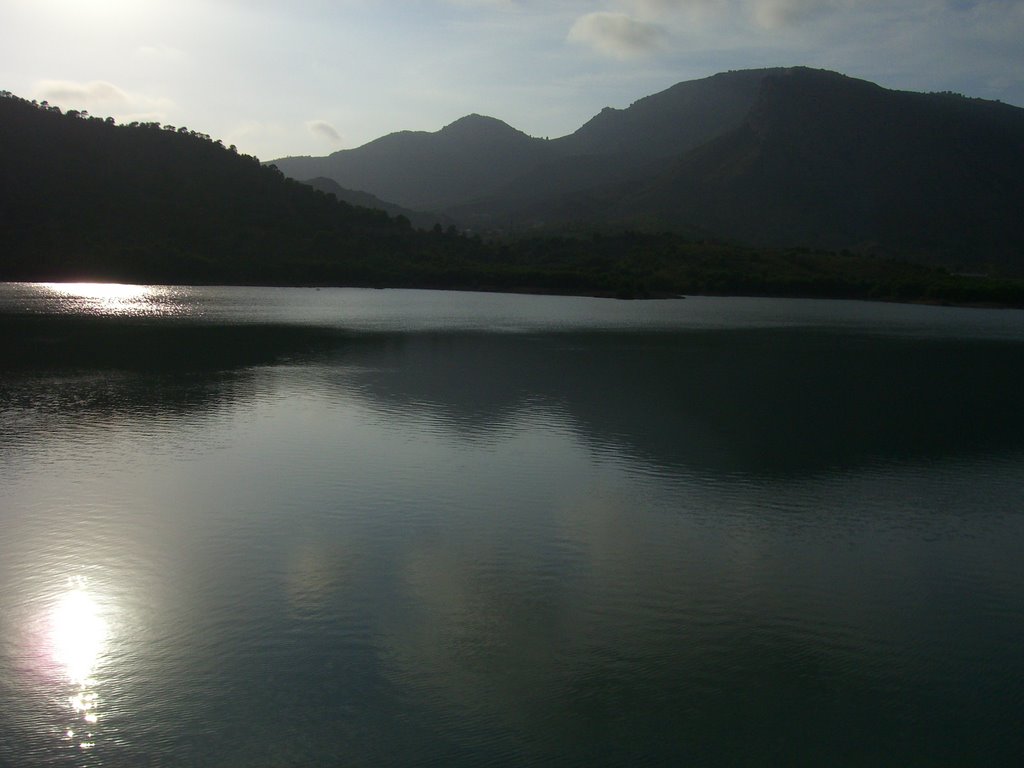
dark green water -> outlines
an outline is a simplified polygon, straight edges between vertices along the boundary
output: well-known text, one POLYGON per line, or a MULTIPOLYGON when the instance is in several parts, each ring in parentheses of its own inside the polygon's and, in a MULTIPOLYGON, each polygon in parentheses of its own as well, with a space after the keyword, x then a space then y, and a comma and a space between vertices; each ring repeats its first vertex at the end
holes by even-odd
POLYGON ((1024 313, 835 302, 729 299, 641 302, 403 291, 58 287, 7 284, 0 294, 0 766, 809 765, 1017 765, 1024 751, 1024 313))

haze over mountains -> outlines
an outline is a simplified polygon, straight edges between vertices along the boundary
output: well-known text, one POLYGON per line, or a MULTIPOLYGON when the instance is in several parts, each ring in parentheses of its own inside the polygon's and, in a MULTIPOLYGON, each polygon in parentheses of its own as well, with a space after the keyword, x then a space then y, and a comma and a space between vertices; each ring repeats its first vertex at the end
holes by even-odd
POLYGON ((729 72, 681 83, 622 109, 605 109, 571 135, 550 140, 531 137, 494 118, 471 114, 434 133, 402 131, 326 157, 289 157, 272 161, 283 173, 300 181, 325 176, 346 189, 364 191, 399 206, 446 215, 468 229, 500 232, 574 228, 665 230, 756 245, 820 247, 899 255, 967 270, 989 265, 1024 271, 1024 219, 1018 211, 1024 195, 1024 109, 947 93, 928 94, 894 91, 833 72, 796 67, 729 72))

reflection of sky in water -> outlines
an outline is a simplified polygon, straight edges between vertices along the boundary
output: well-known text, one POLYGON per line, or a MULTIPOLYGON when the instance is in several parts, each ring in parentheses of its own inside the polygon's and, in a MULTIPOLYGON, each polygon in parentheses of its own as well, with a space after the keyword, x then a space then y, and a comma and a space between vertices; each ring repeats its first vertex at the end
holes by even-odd
MULTIPOLYGON (((965 378, 953 410, 926 385, 946 371, 947 346, 840 346, 841 367, 828 352, 835 338, 727 334, 666 341, 652 336, 536 338, 509 335, 407 336, 338 344, 338 358, 217 371, 56 373, 27 385, 46 396, 9 399, 0 426, 0 763, 6 765, 693 764, 821 762, 852 743, 846 721, 877 738, 848 762, 915 762, 907 743, 934 739, 933 764, 1000 763, 1000 741, 955 726, 967 707, 998 728, 1015 728, 1021 675, 1020 440, 1014 411, 985 404, 1015 404, 1019 366, 994 347, 976 357, 986 377, 965 378), (788 416, 824 423, 776 472, 764 472, 766 447, 787 450, 788 416), (943 454, 932 447, 970 424, 1000 461, 957 440, 943 454), (888 401, 896 371, 919 416, 901 420, 902 401, 888 401), (91 579, 51 582, 53 574, 81 573, 87 552, 91 579), (848 419, 811 405, 844 402, 848 419), (861 421, 881 425, 879 434, 860 432, 861 421), (831 385, 853 381, 856 394, 831 385)), ((72 313, 138 314, 212 295, 205 319, 222 319, 241 298, 279 297, 278 316, 353 314, 376 301, 378 316, 417 317, 397 300, 460 302, 439 324, 475 317, 475 304, 511 321, 520 307, 571 311, 555 301, 388 292, 273 291, 78 285, 46 288, 47 302, 68 302, 72 313)), ((700 312, 703 302, 586 304, 608 312, 700 312)))

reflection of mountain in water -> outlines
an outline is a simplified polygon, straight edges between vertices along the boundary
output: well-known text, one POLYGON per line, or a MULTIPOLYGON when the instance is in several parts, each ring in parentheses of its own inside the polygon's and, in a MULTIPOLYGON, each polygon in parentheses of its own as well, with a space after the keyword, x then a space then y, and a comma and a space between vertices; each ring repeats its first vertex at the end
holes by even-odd
POLYGON ((50 389, 55 412, 95 414, 200 411, 245 398, 265 365, 317 363, 309 372, 318 385, 392 410, 422 411, 467 438, 501 429, 538 408, 554 409, 569 416, 583 439, 598 449, 612 448, 664 466, 695 467, 724 472, 809 471, 876 460, 928 458, 1024 447, 1024 409, 1019 408, 1019 383, 1024 377, 1024 354, 1017 343, 901 338, 791 329, 665 333, 348 335, 338 331, 286 325, 230 325, 9 316, 2 318, 10 370, 32 383, 17 387, 10 375, 0 387, 0 405, 15 406, 30 393, 34 405, 50 389), (46 387, 59 378, 66 386, 46 387), (67 387, 69 372, 78 377, 67 387))
POLYGON ((257 368, 293 360, 338 346, 338 333, 294 325, 217 325, 162 319, 0 314, 0 336, 3 340, 4 367, 0 382, 0 410, 10 424, 17 419, 17 433, 23 438, 34 432, 44 434, 60 426, 71 416, 87 416, 99 422, 118 417, 158 418, 200 415, 252 397, 257 368))
POLYGON ((49 369, 59 370, 81 369, 188 372, 223 370, 275 363, 295 355, 306 354, 333 344, 340 332, 308 326, 266 323, 218 324, 176 319, 32 314, 0 314, 0 330, 4 335, 5 368, 9 370, 49 369))
POLYGON ((858 336, 800 330, 650 334, 406 337, 401 344, 370 347, 360 357, 368 369, 360 375, 362 390, 375 400, 437 411, 454 428, 469 435, 498 426, 539 405, 556 406, 571 416, 582 436, 596 446, 616 446, 660 464, 701 467, 721 471, 804 471, 879 459, 909 459, 1024 446, 1024 412, 1016 405, 1024 363, 1020 345, 858 336))

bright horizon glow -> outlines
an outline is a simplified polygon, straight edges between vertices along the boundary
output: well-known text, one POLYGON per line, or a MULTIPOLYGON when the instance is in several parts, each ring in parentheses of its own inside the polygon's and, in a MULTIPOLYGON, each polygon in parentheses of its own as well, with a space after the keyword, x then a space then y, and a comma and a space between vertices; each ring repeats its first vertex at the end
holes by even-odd
POLYGON ((290 155, 324 155, 401 130, 436 130, 471 112, 493 116, 535 137, 570 134, 607 106, 620 108, 679 82, 734 69, 800 65, 830 69, 897 89, 924 91, 950 90, 1024 106, 1024 3, 1006 0, 890 0, 884 3, 855 0, 534 0, 421 0, 417 2, 221 0, 108 0, 84 4, 63 0, 8 0, 0 5, 0 44, 5 54, 3 87, 17 95, 126 122, 135 120, 185 126, 267 161, 290 155))

